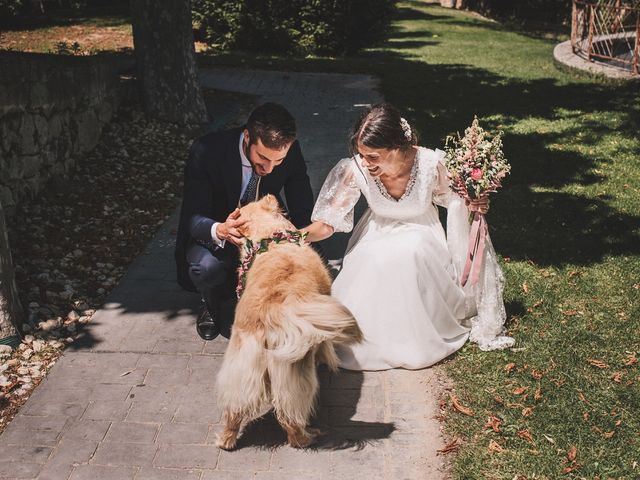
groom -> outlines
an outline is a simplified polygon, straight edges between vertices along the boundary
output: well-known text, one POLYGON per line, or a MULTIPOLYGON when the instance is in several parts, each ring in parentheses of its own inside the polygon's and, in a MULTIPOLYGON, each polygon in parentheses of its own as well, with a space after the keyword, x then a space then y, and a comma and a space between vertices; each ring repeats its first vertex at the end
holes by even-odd
POLYGON ((197 333, 205 340, 211 340, 221 333, 225 338, 230 336, 235 301, 236 271, 239 261, 238 247, 243 239, 238 229, 244 222, 239 216, 238 207, 268 194, 274 194, 284 208, 280 193, 284 189, 290 220, 298 228, 309 225, 313 205, 313 196, 306 167, 296 135, 295 120, 282 105, 266 103, 257 107, 250 115, 244 127, 206 134, 193 142, 185 168, 183 200, 175 249, 179 284, 187 290, 199 292, 205 302, 196 323, 197 333))

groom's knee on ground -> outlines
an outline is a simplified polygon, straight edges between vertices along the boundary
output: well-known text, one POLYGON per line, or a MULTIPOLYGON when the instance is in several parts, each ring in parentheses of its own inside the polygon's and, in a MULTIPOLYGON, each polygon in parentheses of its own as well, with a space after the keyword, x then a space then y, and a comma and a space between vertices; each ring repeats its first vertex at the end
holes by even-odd
POLYGON ((211 255, 207 256, 203 256, 196 261, 189 264, 189 274, 194 284, 198 290, 202 289, 199 287, 210 288, 222 285, 226 282, 229 272, 224 262, 211 255))

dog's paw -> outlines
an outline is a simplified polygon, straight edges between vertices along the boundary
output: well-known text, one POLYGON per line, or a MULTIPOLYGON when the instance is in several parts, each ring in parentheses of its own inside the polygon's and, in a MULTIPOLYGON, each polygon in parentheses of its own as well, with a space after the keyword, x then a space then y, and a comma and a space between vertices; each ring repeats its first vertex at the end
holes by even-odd
POLYGON ((235 449, 236 445, 236 439, 231 437, 227 435, 217 435, 216 444, 217 447, 224 450, 231 450, 235 449))

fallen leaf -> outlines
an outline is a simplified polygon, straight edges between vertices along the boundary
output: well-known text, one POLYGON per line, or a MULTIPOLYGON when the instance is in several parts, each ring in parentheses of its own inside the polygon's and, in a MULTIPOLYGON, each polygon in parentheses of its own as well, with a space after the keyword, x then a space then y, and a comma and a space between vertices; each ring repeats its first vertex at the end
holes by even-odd
POLYGON ((490 451, 501 453, 506 452, 507 450, 498 444, 495 440, 491 440, 488 447, 490 451))
POLYGON ((504 370, 508 373, 510 373, 515 367, 515 363, 507 363, 509 364, 505 365, 504 370))
POLYGON ((574 316, 578 314, 578 311, 573 309, 568 309, 570 310, 565 310, 561 311, 562 314, 566 316, 574 316))
POLYGON ((577 456, 577 449, 576 447, 572 445, 568 451, 567 454, 567 459, 571 462, 575 461, 577 456))
POLYGON ((474 414, 473 410, 461 404, 456 396, 452 394, 450 397, 452 405, 453 405, 454 409, 463 414, 470 416, 474 416, 474 414))
POLYGON ((580 466, 582 465, 575 463, 577 464, 575 464, 571 466, 565 467, 562 471, 563 474, 567 474, 572 472, 582 467, 580 466))
POLYGON ((525 386, 521 386, 521 387, 516 388, 511 392, 515 395, 520 395, 524 393, 530 387, 525 386))
POLYGON ((541 389, 542 388, 538 387, 535 392, 534 395, 534 399, 535 401, 539 401, 542 397, 541 389))
POLYGON ((628 366, 632 366, 638 363, 638 360, 635 355, 631 354, 630 355, 629 354, 624 362, 624 365, 628 366))
POLYGON ((555 444, 555 440, 552 437, 545 434, 543 434, 543 435, 547 441, 551 442, 549 443, 555 444))
POLYGON ((494 416, 489 416, 487 422, 484 427, 486 429, 491 429, 495 432, 498 433, 502 430, 500 430, 500 426, 502 421, 498 418, 494 416))
POLYGON ((523 409, 521 413, 525 417, 531 416, 533 412, 533 408, 531 407, 527 407, 523 409))
POLYGON ((528 294, 529 292, 529 288, 527 282, 523 282, 521 287, 524 294, 528 294))
POLYGON ((611 431, 603 433, 603 436, 608 439, 613 437, 615 433, 615 431, 611 431))
POLYGON ((582 415, 584 420, 588 420, 589 416, 589 413, 585 411, 582 415))
POLYGON ((623 372, 618 371, 618 372, 613 373, 610 378, 616 383, 621 383, 623 372))
POLYGON ((544 376, 544 372, 534 369, 532 369, 531 373, 532 377, 538 380, 540 379, 544 376))
POLYGON ((445 454, 457 451, 459 449, 460 443, 459 445, 459 440, 456 438, 442 448, 436 451, 440 454, 445 454))
POLYGON ((517 432, 517 435, 521 438, 527 441, 532 444, 534 444, 535 443, 529 431, 525 429, 526 430, 521 430, 517 432))
POLYGON ((569 272, 569 277, 573 277, 576 276, 581 275, 581 272, 577 271, 573 271, 569 272))
POLYGON ((580 400, 588 404, 589 403, 586 399, 583 393, 582 392, 578 392, 578 397, 579 395, 580 400))
POLYGON ((587 359, 588 363, 598 368, 603 369, 609 368, 609 365, 603 361, 596 359, 587 359))
POLYGON ((541 299, 540 300, 533 304, 532 307, 532 308, 536 308, 540 306, 545 302, 543 301, 545 300, 541 299))

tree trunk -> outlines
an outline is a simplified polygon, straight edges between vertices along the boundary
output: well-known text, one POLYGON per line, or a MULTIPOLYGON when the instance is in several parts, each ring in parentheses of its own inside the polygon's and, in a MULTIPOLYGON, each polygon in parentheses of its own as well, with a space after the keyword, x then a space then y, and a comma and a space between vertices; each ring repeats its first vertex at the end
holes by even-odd
POLYGON ((191 0, 131 0, 131 7, 134 43, 139 81, 145 110, 149 115, 160 120, 182 124, 193 124, 205 122, 207 117, 205 104, 199 87, 191 19, 191 0))
POLYGON ((0 341, 6 341, 12 337, 17 335, 17 328, 22 324, 23 318, 23 312, 18 295, 15 280, 4 214, 2 204, 0 201, 0 341))

